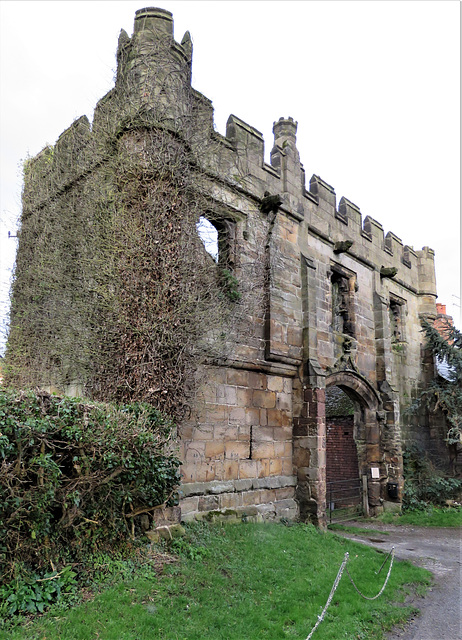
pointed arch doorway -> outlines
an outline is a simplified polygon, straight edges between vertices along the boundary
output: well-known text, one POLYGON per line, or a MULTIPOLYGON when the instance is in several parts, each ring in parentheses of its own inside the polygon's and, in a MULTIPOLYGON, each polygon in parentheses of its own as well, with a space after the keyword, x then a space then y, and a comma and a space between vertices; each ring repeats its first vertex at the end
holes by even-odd
POLYGON ((380 465, 380 432, 378 417, 381 404, 378 394, 366 379, 354 371, 345 370, 328 375, 326 379, 326 513, 328 520, 345 520, 373 510, 380 495, 380 480, 371 476, 370 469, 380 465))

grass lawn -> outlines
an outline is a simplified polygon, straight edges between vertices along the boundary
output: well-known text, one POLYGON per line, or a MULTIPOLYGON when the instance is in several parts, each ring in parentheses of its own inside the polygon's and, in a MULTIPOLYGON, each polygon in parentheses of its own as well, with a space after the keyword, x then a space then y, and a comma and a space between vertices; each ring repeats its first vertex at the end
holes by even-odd
POLYGON ((386 513, 375 519, 387 524, 402 525, 408 525, 434 527, 462 527, 462 507, 445 507, 441 508, 437 507, 430 507, 425 510, 406 511, 401 514, 386 513))
MULTIPOLYGON (((143 569, 143 577, 115 584, 94 598, 69 610, 55 610, 32 622, 24 621, 21 626, 0 633, 1 640, 199 640, 305 639, 313 627, 325 604, 346 550, 350 555, 348 569, 365 596, 377 595, 386 577, 388 562, 380 574, 376 575, 386 556, 379 552, 331 533, 323 533, 308 525, 248 524, 226 526, 197 524, 187 526, 187 536, 175 543, 179 561, 166 567, 160 577, 143 569)), ((410 616, 411 608, 393 603, 403 600, 409 585, 420 590, 430 583, 430 572, 396 560, 383 596, 374 601, 363 600, 357 593, 344 573, 324 620, 314 634, 313 640, 366 640, 383 638, 383 631, 410 616)))

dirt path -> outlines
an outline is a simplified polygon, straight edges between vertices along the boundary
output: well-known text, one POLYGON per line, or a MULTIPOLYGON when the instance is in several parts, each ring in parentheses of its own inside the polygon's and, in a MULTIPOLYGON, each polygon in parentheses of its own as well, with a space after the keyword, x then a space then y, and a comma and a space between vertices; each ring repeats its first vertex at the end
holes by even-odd
POLYGON ((431 571, 434 577, 434 583, 424 598, 415 597, 410 602, 420 609, 420 615, 409 622, 404 629, 396 629, 387 636, 387 640, 462 640, 461 609, 461 575, 462 569, 461 530, 456 528, 428 528, 409 526, 396 526, 379 523, 363 523, 359 521, 347 525, 374 530, 370 536, 364 533, 354 534, 336 532, 343 536, 386 551, 394 545, 396 558, 408 560, 431 571), (385 532, 389 535, 378 536, 377 531, 385 532))

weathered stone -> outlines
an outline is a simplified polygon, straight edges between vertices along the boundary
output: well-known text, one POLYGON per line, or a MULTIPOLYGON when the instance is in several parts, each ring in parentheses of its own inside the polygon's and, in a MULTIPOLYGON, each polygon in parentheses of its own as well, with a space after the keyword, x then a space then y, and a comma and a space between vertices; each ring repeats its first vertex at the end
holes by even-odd
POLYGON ((199 497, 198 506, 198 511, 209 511, 217 509, 219 506, 219 500, 218 496, 214 495, 207 495, 199 497))
POLYGON ((181 491, 184 497, 187 497, 193 495, 199 495, 203 494, 207 491, 208 487, 207 483, 191 483, 187 484, 182 484, 181 491))
POLYGON ((222 482, 216 481, 210 483, 208 487, 208 492, 214 494, 229 492, 234 490, 234 484, 232 481, 222 482))
POLYGON ((186 498, 184 498, 180 501, 181 517, 184 520, 185 515, 190 513, 197 512, 198 508, 198 504, 199 498, 198 496, 193 496, 186 498))
POLYGON ((253 393, 253 406, 258 407, 270 409, 276 407, 276 397, 275 392, 270 391, 266 391, 254 390, 253 393))
POLYGON ((401 503, 393 502, 385 500, 384 500, 382 504, 384 511, 384 512, 397 513, 401 513, 401 503))
POLYGON ((242 460, 238 462, 239 468, 239 479, 243 479, 254 478, 258 476, 257 464, 257 460, 242 460))
POLYGON ((242 505, 242 494, 238 493, 224 493, 219 496, 219 505, 220 509, 234 509, 237 507, 242 505))
POLYGON ((274 520, 276 516, 276 509, 274 505, 275 504, 270 503, 268 504, 261 504, 257 505, 257 509, 259 514, 263 517, 263 520, 274 520))
POLYGON ((145 532, 146 537, 148 538, 151 543, 156 544, 160 542, 161 538, 161 536, 159 532, 154 530, 154 531, 149 530, 145 532))
POLYGON ((236 491, 240 492, 249 490, 253 486, 253 482, 252 479, 240 479, 234 481, 234 486, 236 491))
POLYGON ((205 456, 208 458, 212 458, 223 457, 225 450, 225 443, 222 441, 218 441, 214 441, 214 440, 206 443, 205 452, 205 456))
POLYGON ((172 524, 170 525, 164 525, 157 527, 154 531, 146 532, 146 534, 152 543, 153 542, 158 541, 160 539, 171 540, 175 538, 181 537, 185 535, 185 531, 184 527, 179 524, 172 524), (156 533, 157 534, 157 541, 156 539, 156 533))
POLYGON ((166 507, 154 509, 152 512, 153 525, 156 527, 161 525, 177 523, 180 523, 181 517, 181 508, 178 506, 174 506, 170 507, 166 507))

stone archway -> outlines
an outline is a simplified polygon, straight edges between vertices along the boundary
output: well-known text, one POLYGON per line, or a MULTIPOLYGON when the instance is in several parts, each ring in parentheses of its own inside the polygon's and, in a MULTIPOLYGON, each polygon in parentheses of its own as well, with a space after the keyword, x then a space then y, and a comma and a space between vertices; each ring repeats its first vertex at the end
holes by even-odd
POLYGON ((327 374, 310 362, 305 380, 301 387, 301 400, 293 422, 293 460, 297 481, 296 496, 302 520, 311 522, 322 527, 326 525, 326 441, 325 388, 331 386, 337 386, 349 396, 355 405, 355 438, 360 476, 366 476, 368 481, 368 502, 370 514, 375 515, 382 511, 383 505, 391 499, 395 506, 399 504, 401 488, 403 484, 401 444, 399 438, 399 419, 391 393, 383 382, 380 388, 380 395, 365 377, 350 368, 327 374), (387 485, 389 481, 398 488, 398 495, 388 495, 387 485))
POLYGON ((331 373, 326 378, 326 388, 338 387, 350 398, 354 405, 354 437, 357 453, 359 474, 368 478, 368 502, 372 515, 376 512, 381 503, 381 476, 380 469, 382 465, 382 455, 380 439, 380 421, 383 415, 381 399, 379 395, 369 382, 358 373, 348 370, 331 373), (371 471, 374 467, 378 470, 377 477, 373 477, 371 471))

